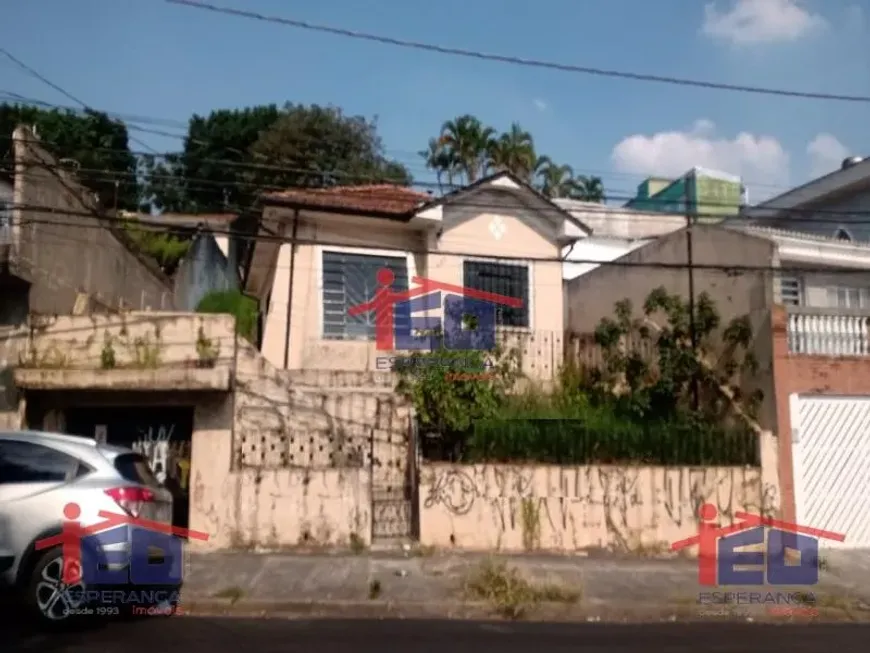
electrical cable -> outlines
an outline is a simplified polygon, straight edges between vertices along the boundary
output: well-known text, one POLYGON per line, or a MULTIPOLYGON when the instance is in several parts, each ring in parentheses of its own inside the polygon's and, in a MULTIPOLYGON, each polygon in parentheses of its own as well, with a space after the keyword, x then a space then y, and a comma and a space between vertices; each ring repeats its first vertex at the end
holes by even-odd
POLYGON ((613 70, 490 53, 462 48, 451 47, 379 35, 348 29, 312 23, 294 19, 265 15, 260 13, 191 0, 164 0, 170 4, 181 5, 196 9, 287 26, 305 30, 331 34, 342 37, 373 42, 405 48, 528 67, 547 69, 634 81, 650 82, 736 92, 795 98, 847 102, 870 103, 870 96, 822 93, 754 86, 730 84, 624 71, 613 70))
MULTIPOLYGON (((684 270, 688 269, 722 271, 732 274, 738 274, 747 272, 806 273, 823 271, 825 266, 788 266, 729 264, 717 264, 620 260, 604 261, 592 259, 577 259, 567 260, 561 256, 495 255, 487 254, 485 258, 495 261, 513 262, 550 263, 640 268, 684 270)), ((314 238, 295 238, 266 234, 247 234, 227 229, 208 228, 212 234, 250 242, 275 242, 283 244, 290 244, 345 248, 350 247, 370 247, 372 243, 363 241, 355 243, 347 239, 340 242, 314 238)), ((104 229, 108 226, 115 227, 131 226, 130 221, 123 218, 104 216, 90 224, 50 220, 42 218, 30 218, 23 220, 23 224, 38 224, 77 228, 104 229)), ((419 255, 432 254, 453 257, 474 257, 471 252, 411 247, 400 247, 379 243, 378 250, 419 255)), ((167 228, 166 224, 146 221, 135 221, 133 225, 159 229, 166 233, 185 234, 189 236, 196 229, 175 227, 167 228)), ((13 205, 13 209, 26 211, 51 212, 51 207, 13 205)), ((859 274, 868 275, 868 268, 838 268, 837 273, 859 274)), ((61 214, 95 218, 94 213, 53 209, 61 214)), ((832 240, 826 244, 843 244, 832 240)), ((870 260, 870 247, 866 248, 870 260)))

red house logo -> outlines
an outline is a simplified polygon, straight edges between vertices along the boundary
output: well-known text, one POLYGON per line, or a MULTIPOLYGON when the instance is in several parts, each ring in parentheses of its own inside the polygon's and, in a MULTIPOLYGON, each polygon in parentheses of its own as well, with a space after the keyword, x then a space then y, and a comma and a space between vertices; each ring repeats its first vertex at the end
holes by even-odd
POLYGON ((706 586, 727 585, 815 585, 819 576, 818 553, 820 539, 844 542, 845 535, 743 512, 736 512, 734 516, 739 522, 722 528, 716 524, 717 508, 708 502, 699 508, 699 530, 698 535, 673 543, 670 550, 678 551, 697 544, 699 548, 698 568, 699 572, 699 584, 706 586), (789 550, 801 558, 798 564, 793 564, 789 550), (757 547, 751 551, 738 550, 750 546, 757 547))

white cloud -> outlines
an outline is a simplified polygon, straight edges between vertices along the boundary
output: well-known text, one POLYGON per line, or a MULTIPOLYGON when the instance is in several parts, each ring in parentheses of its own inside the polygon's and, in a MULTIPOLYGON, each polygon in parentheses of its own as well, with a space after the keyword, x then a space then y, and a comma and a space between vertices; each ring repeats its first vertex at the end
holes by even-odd
POLYGON ((849 156, 850 150, 835 137, 828 133, 820 133, 809 143, 806 150, 810 160, 810 172, 813 179, 834 171, 840 167, 843 160, 849 156))
POLYGON ((737 45, 794 41, 807 34, 828 24, 822 16, 811 12, 803 6, 802 0, 736 0, 730 10, 719 11, 716 1, 705 5, 705 19, 701 30, 705 35, 737 45))
POLYGON ((626 137, 613 148, 611 159, 615 167, 620 171, 634 174, 673 177, 679 176, 695 166, 704 167, 741 176, 750 183, 782 186, 789 182, 789 156, 777 139, 771 136, 740 132, 732 139, 717 137, 715 125, 709 119, 697 120, 690 131, 666 131, 649 135, 637 134, 626 137))
POLYGON ((541 99, 534 99, 533 102, 534 106, 540 111, 542 112, 547 110, 548 106, 547 102, 541 99))

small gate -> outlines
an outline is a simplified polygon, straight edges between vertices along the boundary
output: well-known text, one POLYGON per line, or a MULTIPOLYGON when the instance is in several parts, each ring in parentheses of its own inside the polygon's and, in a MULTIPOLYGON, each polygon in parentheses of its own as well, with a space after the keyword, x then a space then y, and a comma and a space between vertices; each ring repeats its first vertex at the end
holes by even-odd
POLYGON ((870 397, 828 396, 810 396, 793 394, 790 398, 790 417, 792 429, 792 449, 797 522, 811 527, 845 534, 845 542, 820 542, 821 546, 855 548, 870 546, 870 397))
POLYGON ((416 442, 414 420, 408 415, 398 416, 392 402, 379 401, 377 422, 387 417, 388 428, 372 429, 370 458, 372 487, 372 543, 391 543, 417 538, 416 517, 417 513, 416 452, 416 442), (386 410, 391 413, 388 417, 381 413, 386 410))
POLYGON ((66 409, 66 428, 69 433, 94 438, 107 444, 131 448, 146 457, 154 474, 174 494, 173 521, 176 526, 187 527, 189 517, 189 477, 194 414, 193 408, 185 406, 109 406, 66 409))

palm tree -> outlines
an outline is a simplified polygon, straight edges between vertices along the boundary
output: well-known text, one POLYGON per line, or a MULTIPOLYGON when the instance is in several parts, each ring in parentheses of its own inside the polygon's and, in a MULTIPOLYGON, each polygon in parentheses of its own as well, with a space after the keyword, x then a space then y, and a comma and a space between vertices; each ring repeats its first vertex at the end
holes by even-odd
POLYGON ((466 182, 470 184, 477 181, 486 168, 488 146, 494 134, 494 130, 483 125, 480 120, 473 116, 465 114, 443 124, 439 141, 441 146, 447 148, 455 159, 457 170, 464 174, 466 182))
POLYGON ((509 131, 490 141, 488 148, 488 167, 497 170, 507 170, 527 181, 531 181, 538 161, 534 146, 533 138, 528 132, 524 131, 518 123, 513 123, 509 131))
POLYGON ((571 197, 571 193, 576 190, 575 185, 575 180, 572 168, 567 165, 558 165, 549 160, 540 173, 541 182, 540 187, 541 192, 548 197, 553 198, 571 197))
POLYGON ((574 199, 590 202, 601 203, 605 202, 605 195, 602 180, 598 177, 588 177, 579 175, 573 178, 572 188, 568 196, 574 199))
POLYGON ((456 171, 456 161, 451 150, 443 145, 439 139, 435 138, 430 138, 427 149, 419 152, 419 153, 425 160, 426 167, 435 172, 439 189, 443 195, 444 190, 443 185, 443 179, 446 175, 448 187, 452 188, 454 176, 456 171))

